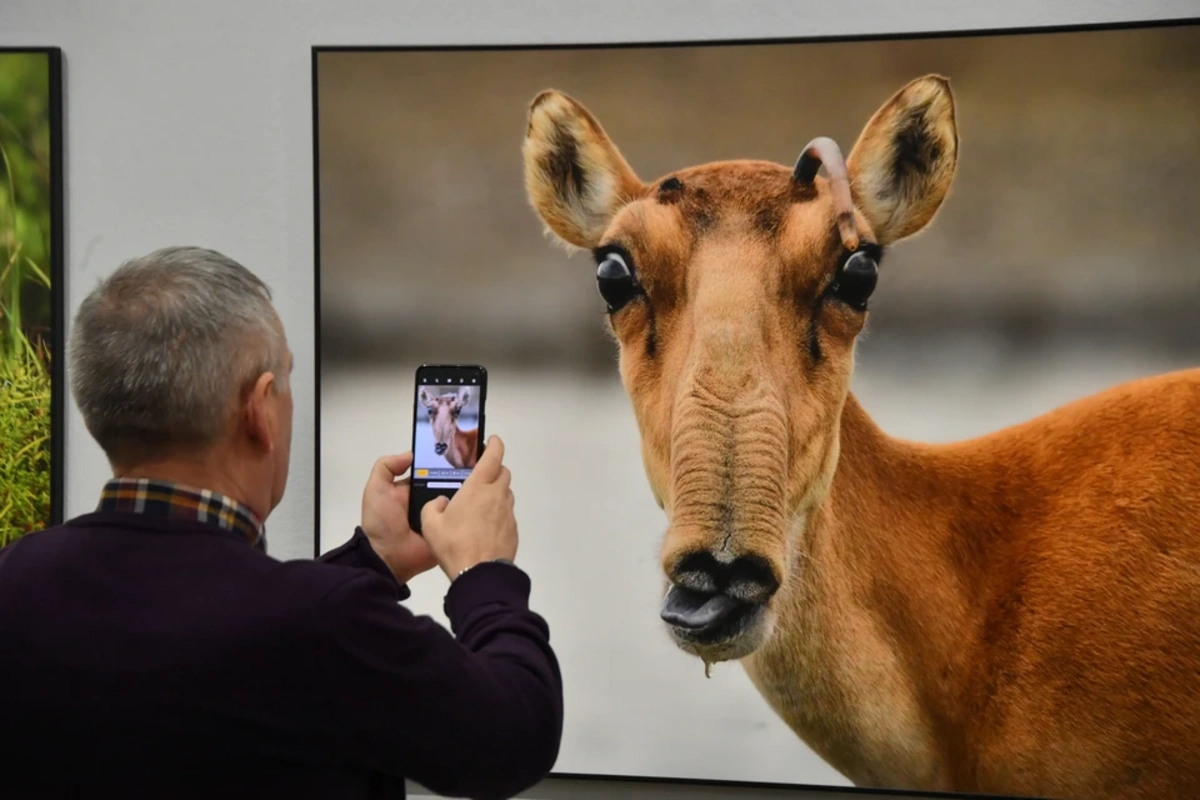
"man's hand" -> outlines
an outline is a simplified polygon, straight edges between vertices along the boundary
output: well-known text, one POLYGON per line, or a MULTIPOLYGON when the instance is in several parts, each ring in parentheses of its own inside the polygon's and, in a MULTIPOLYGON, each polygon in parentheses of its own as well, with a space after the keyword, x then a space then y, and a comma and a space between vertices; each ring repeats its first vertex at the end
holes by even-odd
POLYGON ((481 562, 496 559, 514 560, 518 543, 517 525, 513 511, 515 499, 510 487, 511 473, 502 463, 505 447, 498 437, 492 436, 476 466, 451 501, 441 496, 427 503, 422 510, 421 525, 424 537, 444 572, 452 581, 463 570, 481 562))
POLYGON ((396 481, 411 468, 413 459, 412 452, 394 456, 384 456, 375 462, 363 493, 361 526, 376 553, 381 557, 401 584, 405 584, 414 577, 436 566, 438 562, 424 538, 411 530, 408 523, 408 509, 410 489, 408 480, 396 481))

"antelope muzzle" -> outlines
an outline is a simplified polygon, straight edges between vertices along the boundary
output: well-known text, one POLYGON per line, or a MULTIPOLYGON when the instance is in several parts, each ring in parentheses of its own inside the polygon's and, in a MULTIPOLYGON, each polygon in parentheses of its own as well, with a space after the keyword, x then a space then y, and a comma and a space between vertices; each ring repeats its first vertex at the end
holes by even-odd
POLYGON ((672 503, 661 563, 669 584, 659 613, 679 647, 710 662, 740 658, 757 649, 771 629, 771 603, 783 581, 788 547, 785 522, 786 424, 781 405, 771 398, 768 387, 740 381, 726 393, 702 388, 688 392, 681 401, 672 437, 672 503))

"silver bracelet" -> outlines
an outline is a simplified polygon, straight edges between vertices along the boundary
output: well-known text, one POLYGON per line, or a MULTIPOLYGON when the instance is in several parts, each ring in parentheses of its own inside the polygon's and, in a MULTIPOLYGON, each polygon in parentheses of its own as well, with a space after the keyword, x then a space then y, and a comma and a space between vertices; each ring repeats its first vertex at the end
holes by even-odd
POLYGON ((508 559, 499 558, 482 561, 467 567, 462 570, 452 579, 451 583, 455 582, 464 574, 480 564, 495 563, 500 563, 515 566, 514 562, 508 559))

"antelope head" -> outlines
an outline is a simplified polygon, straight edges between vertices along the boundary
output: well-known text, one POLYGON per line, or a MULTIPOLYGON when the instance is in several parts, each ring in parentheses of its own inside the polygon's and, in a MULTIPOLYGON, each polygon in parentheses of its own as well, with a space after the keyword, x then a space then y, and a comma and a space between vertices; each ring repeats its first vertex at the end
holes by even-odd
POLYGON ((435 443, 434 448, 437 455, 444 455, 454 438, 459 416, 470 400, 470 388, 464 388, 434 396, 422 385, 419 396, 429 418, 435 443))
POLYGON ((647 184, 636 175, 595 117, 577 101, 557 91, 543 91, 531 103, 523 149, 526 187, 530 202, 550 233, 570 248, 587 249, 594 257, 599 295, 607 305, 610 330, 619 348, 619 371, 634 408, 649 486, 669 521, 660 552, 665 594, 661 614, 678 646, 710 663, 746 657, 763 644, 773 631, 778 593, 796 569, 796 554, 812 515, 828 495, 839 454, 840 417, 851 379, 856 338, 864 327, 884 248, 928 226, 943 202, 956 172, 958 141, 953 97, 947 79, 931 75, 913 81, 894 94, 869 120, 846 159, 835 142, 821 136, 804 147, 793 167, 758 161, 724 161, 682 169, 647 184))

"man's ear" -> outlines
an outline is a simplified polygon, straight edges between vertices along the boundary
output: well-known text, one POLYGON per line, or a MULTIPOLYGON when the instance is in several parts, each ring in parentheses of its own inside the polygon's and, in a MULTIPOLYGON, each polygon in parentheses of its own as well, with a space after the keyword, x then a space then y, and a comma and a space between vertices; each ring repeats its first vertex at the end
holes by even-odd
POLYGON ((269 371, 259 376, 249 391, 243 410, 249 436, 254 443, 268 453, 275 449, 274 411, 270 399, 276 388, 275 375, 269 371))
POLYGON ((595 248, 614 216, 622 206, 643 194, 647 190, 593 115, 573 98, 549 89, 537 95, 530 105, 526 137, 523 146, 525 181, 529 201, 549 231, 567 244, 582 248, 595 248))
POLYGON ((917 233, 930 223, 946 197, 955 176, 958 157, 958 136, 954 99, 947 79, 936 75, 928 75, 908 83, 878 109, 862 131, 847 160, 847 169, 855 202, 867 218, 879 243, 886 245, 917 233))

